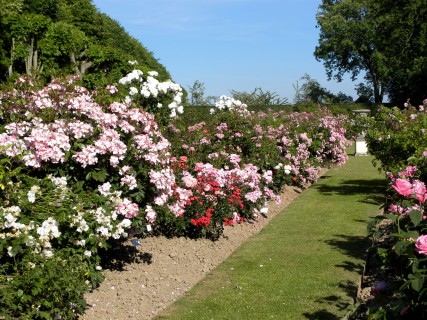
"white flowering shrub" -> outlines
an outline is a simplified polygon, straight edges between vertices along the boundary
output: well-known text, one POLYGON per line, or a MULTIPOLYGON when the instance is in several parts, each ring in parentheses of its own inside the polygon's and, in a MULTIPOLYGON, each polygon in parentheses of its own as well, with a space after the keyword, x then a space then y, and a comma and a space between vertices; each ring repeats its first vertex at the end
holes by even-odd
POLYGON ((132 102, 136 103, 149 112, 158 116, 156 119, 162 123, 167 124, 170 118, 174 118, 183 113, 184 109, 182 103, 183 92, 181 86, 169 80, 167 81, 161 82, 157 79, 158 73, 155 71, 149 71, 146 76, 141 70, 133 70, 133 71, 118 81, 119 85, 123 86, 128 90, 125 99, 126 103, 132 102))
POLYGON ((219 111, 232 111, 236 112, 241 115, 247 115, 251 112, 247 109, 247 105, 236 99, 223 95, 221 96, 220 96, 218 101, 215 103, 214 107, 210 109, 210 113, 213 114, 219 111))

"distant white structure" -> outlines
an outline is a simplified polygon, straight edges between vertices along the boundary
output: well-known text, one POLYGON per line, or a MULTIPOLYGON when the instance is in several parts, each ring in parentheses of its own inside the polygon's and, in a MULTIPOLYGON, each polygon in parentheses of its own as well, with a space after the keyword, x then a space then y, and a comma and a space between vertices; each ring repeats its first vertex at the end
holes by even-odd
MULTIPOLYGON (((356 137, 355 146, 355 156, 364 156, 368 155, 368 150, 367 145, 365 139, 365 134, 363 131, 361 134, 356 137)), ((356 114, 358 116, 367 117, 371 110, 367 109, 357 109, 351 111, 356 114)))

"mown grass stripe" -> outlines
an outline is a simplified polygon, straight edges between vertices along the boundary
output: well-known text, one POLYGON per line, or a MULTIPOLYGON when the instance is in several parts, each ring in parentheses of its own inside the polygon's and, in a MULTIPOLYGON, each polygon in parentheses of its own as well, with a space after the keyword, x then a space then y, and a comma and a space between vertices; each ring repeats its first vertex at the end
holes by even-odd
POLYGON ((341 319, 347 312, 348 306, 352 304, 357 288, 357 284, 363 267, 365 251, 369 245, 369 240, 366 236, 366 229, 369 219, 379 213, 385 188, 385 178, 371 165, 372 157, 351 157, 344 167, 332 168, 314 185, 299 196, 261 232, 253 237, 183 297, 159 315, 156 319, 301 319, 341 319))

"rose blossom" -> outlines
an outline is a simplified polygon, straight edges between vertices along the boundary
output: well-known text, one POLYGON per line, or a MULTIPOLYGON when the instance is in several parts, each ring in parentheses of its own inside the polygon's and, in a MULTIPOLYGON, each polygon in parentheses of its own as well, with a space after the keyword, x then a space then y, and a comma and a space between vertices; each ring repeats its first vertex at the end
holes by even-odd
POLYGON ((400 179, 400 178, 394 182, 393 187, 399 194, 404 196, 406 197, 412 194, 412 184, 408 181, 404 179, 400 179))
POLYGON ((187 188, 192 188, 196 186, 197 184, 197 179, 193 177, 190 173, 186 172, 184 172, 183 175, 182 180, 187 188))
POLYGON ((418 201, 422 202, 425 200, 427 191, 424 182, 423 182, 419 180, 415 180, 413 183, 413 191, 418 201))
POLYGON ((150 223, 154 223, 154 222, 156 219, 157 215, 155 211, 153 210, 152 206, 148 205, 147 205, 145 210, 146 214, 146 220, 150 223))
POLYGON ((427 255, 427 235, 421 235, 417 240, 415 245, 416 249, 416 252, 420 254, 427 255))
POLYGON ((126 198, 124 198, 122 202, 118 204, 116 209, 115 211, 116 213, 124 216, 127 218, 133 218, 137 215, 139 210, 138 205, 132 202, 126 198))

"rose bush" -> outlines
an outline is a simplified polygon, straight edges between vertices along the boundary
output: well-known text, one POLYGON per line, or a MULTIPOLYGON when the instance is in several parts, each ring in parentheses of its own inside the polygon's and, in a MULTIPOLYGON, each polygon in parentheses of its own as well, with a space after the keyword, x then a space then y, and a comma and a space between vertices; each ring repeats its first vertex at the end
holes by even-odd
POLYGON ((388 173, 391 187, 390 191, 394 190, 385 214, 377 219, 389 219, 394 225, 393 232, 377 249, 377 254, 382 264, 383 275, 389 289, 386 294, 378 296, 378 301, 382 301, 379 306, 370 311, 378 316, 389 318, 399 318, 404 315, 411 316, 416 316, 422 319, 426 317, 427 285, 425 281, 427 276, 427 223, 425 211, 427 203, 427 191, 425 183, 418 178, 420 173, 416 167, 411 166, 396 174, 388 173))
MULTIPOLYGON (((427 119, 427 113, 425 108, 427 107, 427 98, 422 105, 417 108, 406 103, 404 109, 394 107, 392 108, 382 107, 377 111, 375 119, 370 125, 370 129, 366 132, 366 141, 370 153, 375 156, 376 161, 384 171, 398 171, 402 170, 408 165, 412 165, 416 160, 420 158, 423 152, 427 149, 426 137, 427 119)), ((421 164, 425 168, 425 164, 416 163, 419 168, 421 164)))
POLYGON ((403 110, 396 108, 381 108, 367 133, 367 140, 369 152, 375 156, 376 163, 386 172, 390 181, 390 185, 385 213, 374 221, 372 230, 375 238, 385 238, 376 249, 376 256, 386 281, 387 291, 375 292, 375 299, 368 313, 378 318, 399 319, 403 317, 424 319, 427 315, 426 311, 427 291, 426 281, 427 273, 426 241, 427 233, 426 205, 427 197, 426 181, 427 183, 426 151, 427 145, 424 138, 427 121, 427 115, 425 111, 426 99, 424 105, 416 108, 406 103, 403 110), (389 233, 384 237, 383 229, 379 228, 379 222, 386 219, 392 223, 389 233))
MULTIPOLYGON (((0 298, 0 307, 5 315, 16 317, 32 314, 30 318, 68 316, 74 312, 81 312, 83 307, 80 290, 96 286, 100 279, 99 248, 108 248, 111 240, 126 238, 131 227, 141 234, 147 233, 152 219, 150 203, 174 205, 172 190, 175 178, 170 167, 170 144, 163 136, 154 116, 143 109, 137 101, 121 94, 115 86, 92 92, 81 86, 76 77, 69 77, 65 81, 55 80, 40 90, 36 90, 31 80, 20 78, 14 89, 0 95, 1 114, 0 153, 3 165, 0 216, 0 260, 3 270, 0 285, 5 293, 0 298), (76 257, 77 269, 82 271, 74 281, 76 291, 71 298, 56 289, 55 299, 43 301, 42 296, 45 291, 42 273, 39 268, 28 269, 28 265, 37 265, 36 261, 58 259, 57 254, 67 263, 66 252, 76 257), (23 278, 38 281, 40 290, 31 290, 23 278), (16 288, 20 294, 16 298, 16 288), (17 304, 12 309, 11 303, 17 304)), ((152 76, 145 81, 139 80, 141 87, 149 91, 153 98, 143 106, 147 108, 160 99, 169 100, 170 90, 178 92, 168 109, 173 117, 180 96, 178 87, 156 81, 152 76), (154 89, 159 91, 158 95, 153 94, 154 89)))
POLYGON ((231 108, 217 108, 208 122, 204 121, 191 125, 186 121, 177 121, 169 126, 167 136, 172 145, 173 153, 187 156, 192 166, 197 162, 208 162, 220 167, 229 166, 229 157, 234 154, 240 163, 250 163, 255 165, 262 171, 272 170, 273 174, 273 184, 276 192, 285 184, 308 185, 317 180, 321 166, 326 167, 333 164, 343 165, 347 158, 346 149, 349 145, 344 127, 348 118, 344 116, 333 116, 325 109, 320 109, 315 113, 301 113, 277 112, 267 114, 263 112, 241 112, 247 108, 234 100, 226 100, 223 96, 220 105, 227 101, 231 104, 231 108), (234 107, 232 103, 237 103, 238 107, 234 107))

